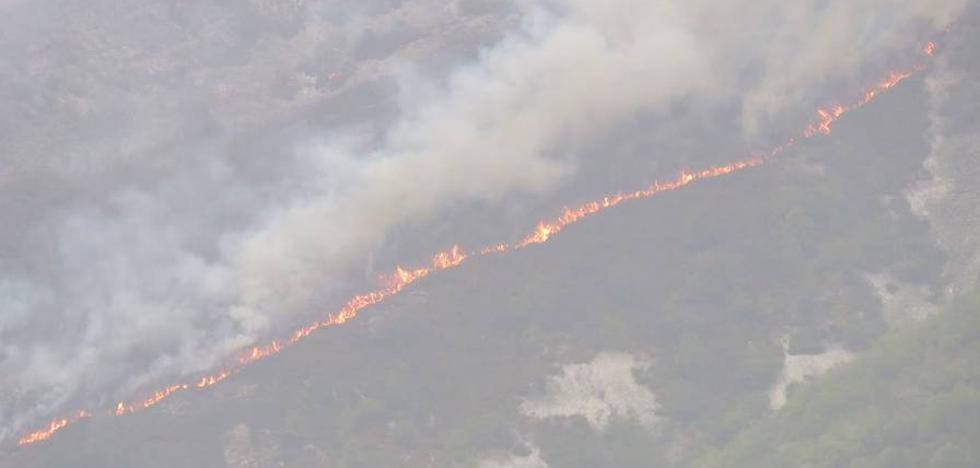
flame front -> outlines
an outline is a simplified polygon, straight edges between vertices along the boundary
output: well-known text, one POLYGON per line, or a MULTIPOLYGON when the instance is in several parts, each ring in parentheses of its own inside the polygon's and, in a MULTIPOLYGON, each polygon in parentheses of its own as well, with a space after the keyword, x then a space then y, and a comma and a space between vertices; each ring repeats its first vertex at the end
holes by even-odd
MULTIPOLYGON (((396 267, 394 271, 381 277, 382 288, 374 291, 354 296, 336 312, 328 314, 326 320, 311 323, 294 331, 288 340, 282 341, 275 340, 265 345, 253 347, 237 359, 237 365, 212 375, 203 376, 193 383, 171 385, 136 403, 119 402, 111 414, 121 416, 151 407, 176 393, 189 390, 209 388, 228 378, 250 364, 281 352, 285 348, 297 343, 319 329, 343 324, 355 318, 362 309, 379 303, 413 283, 435 272, 454 268, 474 257, 500 254, 547 242, 566 227, 596 213, 624 202, 648 198, 663 192, 675 190, 700 180, 715 178, 759 166, 780 154, 800 140, 831 133, 833 125, 848 112, 866 105, 879 96, 926 67, 920 64, 907 71, 892 72, 886 79, 869 88, 862 97, 849 105, 837 104, 817 110, 817 119, 806 127, 799 137, 793 137, 763 155, 757 155, 738 161, 697 171, 681 171, 674 179, 664 182, 657 181, 643 189, 609 195, 573 208, 566 207, 556 219, 539 221, 533 231, 515 244, 499 243, 466 254, 458 245, 432 256, 428 266, 414 268, 396 267)), ((57 432, 74 423, 92 416, 88 411, 80 411, 72 417, 52 420, 47 427, 25 435, 18 442, 19 446, 30 445, 50 438, 57 432)), ((934 56, 936 46, 932 41, 920 50, 926 56, 934 56)))
MULTIPOLYGON (((802 135, 805 139, 820 134, 829 135, 834 124, 846 113, 864 106, 871 102, 877 96, 893 88, 919 71, 923 70, 925 65, 918 65, 909 71, 892 71, 887 78, 866 91, 862 98, 849 105, 836 104, 828 108, 820 108, 816 111, 818 120, 807 126, 802 135)), ((936 46, 931 42, 923 50, 924 55, 933 56, 936 46)))
POLYGON ((51 421, 48 427, 25 435, 18 442, 18 446, 23 446, 33 444, 50 438, 58 431, 66 427, 70 424, 92 416, 89 412, 82 410, 71 418, 64 418, 51 421))
MULTIPOLYGON (((674 180, 666 182, 655 182, 646 188, 632 192, 606 196, 599 200, 586 203, 575 208, 565 208, 560 216, 551 221, 540 221, 534 231, 517 244, 513 248, 523 248, 536 244, 544 243, 567 226, 575 223, 590 215, 620 204, 624 202, 652 197, 658 193, 675 190, 698 180, 718 177, 761 165, 766 161, 761 155, 744 160, 735 162, 722 166, 717 166, 695 172, 682 171, 674 180)), ((498 250, 490 250, 492 254, 498 250)))

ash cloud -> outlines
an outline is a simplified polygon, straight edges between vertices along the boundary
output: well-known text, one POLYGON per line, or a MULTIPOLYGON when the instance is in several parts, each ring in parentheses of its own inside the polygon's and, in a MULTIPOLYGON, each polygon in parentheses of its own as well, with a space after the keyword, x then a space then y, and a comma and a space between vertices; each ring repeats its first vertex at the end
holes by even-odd
POLYGON ((426 220, 471 203, 495 204, 505 197, 541 197, 574 181, 582 147, 638 113, 666 115, 678 107, 695 103, 707 110, 738 108, 746 134, 755 135, 773 121, 798 116, 825 87, 859 83, 865 68, 910 47, 955 18, 965 1, 680 1, 598 0, 487 2, 334 2, 255 0, 236 6, 105 0, 85 3, 0 3, 4 24, 0 46, 0 101, 8 111, 0 119, 0 210, 5 223, 0 239, 0 439, 74 405, 108 405, 161 378, 207 370, 238 349, 306 317, 348 283, 352 270, 407 220, 426 220))

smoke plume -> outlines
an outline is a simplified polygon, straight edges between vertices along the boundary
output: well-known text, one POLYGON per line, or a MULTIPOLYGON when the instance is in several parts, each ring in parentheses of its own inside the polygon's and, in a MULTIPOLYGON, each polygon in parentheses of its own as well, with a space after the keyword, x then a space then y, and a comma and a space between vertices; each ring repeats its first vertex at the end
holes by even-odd
POLYGON ((349 282, 353 271, 407 221, 424 222, 477 203, 493 205, 506 197, 542 197, 574 183, 584 147, 639 114, 667 116, 688 105, 709 111, 735 108, 746 138, 756 138, 774 122, 800 118, 818 96, 859 83, 867 71, 918 44, 957 17, 965 0, 845 0, 753 1, 539 0, 444 2, 253 1, 222 9, 207 2, 100 2, 3 3, 0 38, 0 100, 9 111, 0 116, 0 212, 5 221, 0 244, 0 439, 71 404, 107 405, 162 377, 204 371, 247 345, 316 312, 349 282))

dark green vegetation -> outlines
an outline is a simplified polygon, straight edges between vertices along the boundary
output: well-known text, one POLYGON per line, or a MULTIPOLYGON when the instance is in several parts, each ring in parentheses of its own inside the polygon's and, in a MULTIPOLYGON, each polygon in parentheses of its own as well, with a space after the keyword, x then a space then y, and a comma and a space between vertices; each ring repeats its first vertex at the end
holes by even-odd
POLYGON ((823 380, 801 390, 776 416, 754 424, 721 449, 701 459, 699 466, 765 466, 944 467, 973 467, 980 457, 980 382, 980 298, 975 296, 952 305, 944 313, 885 336, 865 356, 823 380))
POLYGON ((942 271, 946 261, 924 221, 912 215, 902 191, 922 176, 922 162, 929 151, 922 81, 915 79, 841 121, 832 136, 806 142, 772 164, 610 210, 567 229, 547 244, 512 255, 480 259, 422 281, 348 325, 315 334, 299 346, 256 365, 207 392, 178 395, 151 410, 122 418, 100 417, 74 425, 47 442, 0 457, 3 467, 269 467, 444 467, 477 465, 481 460, 539 456, 553 468, 682 466, 817 467, 967 467, 980 465, 980 298, 963 296, 926 321, 889 328, 881 302, 866 275, 887 272, 891 289, 917 288, 938 293, 946 286, 942 271), (646 428, 633 417, 613 415, 604 430, 595 430, 583 417, 534 419, 520 413, 521 402, 546 394, 550 377, 560 375, 564 364, 589 362, 603 352, 624 352, 650 362, 632 377, 656 396, 658 421, 646 428), (856 360, 807 385, 791 386, 787 405, 777 412, 770 410, 769 392, 784 366, 783 337, 791 354, 820 354, 832 343, 858 354, 856 360))

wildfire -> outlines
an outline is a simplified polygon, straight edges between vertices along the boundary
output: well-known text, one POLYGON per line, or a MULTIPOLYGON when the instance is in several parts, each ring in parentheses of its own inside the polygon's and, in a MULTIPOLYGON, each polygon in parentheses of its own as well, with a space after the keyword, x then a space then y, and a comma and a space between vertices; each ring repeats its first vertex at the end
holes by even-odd
MULTIPOLYGON (((830 135, 831 127, 846 113, 866 105, 879 95, 889 90, 923 69, 925 65, 918 65, 909 71, 894 71, 884 80, 867 90, 861 98, 850 105, 836 104, 827 109, 821 108, 817 110, 817 121, 807 126, 803 133, 803 138, 809 138, 819 134, 830 135)), ((934 52, 934 44, 930 42, 923 50, 924 54, 931 56, 934 52)))
POLYGON ((71 418, 64 418, 51 421, 48 427, 28 434, 24 436, 18 441, 18 445, 22 446, 31 444, 46 440, 53 436, 56 432, 79 420, 91 417, 91 413, 83 410, 77 413, 71 418))
POLYGON ((588 216, 627 201, 648 198, 662 192, 674 190, 701 179, 707 179, 729 174, 763 164, 765 160, 759 156, 695 172, 682 171, 675 180, 664 182, 655 182, 646 188, 632 192, 613 195, 604 197, 600 200, 589 202, 574 208, 565 208, 560 216, 554 220, 539 222, 534 231, 515 246, 515 248, 524 248, 531 245, 543 243, 569 225, 575 223, 588 216))
MULTIPOLYGON (((195 387, 200 388, 204 388, 212 386, 224 380, 231 375, 231 371, 223 371, 215 375, 202 377, 195 385, 195 387)), ((154 404, 159 401, 158 399, 154 404)))
POLYGON ((502 243, 496 245, 485 247, 478 252, 478 255, 484 256, 498 253, 502 253, 510 250, 510 245, 502 243))
MULTIPOLYGON (((287 347, 297 343, 319 329, 343 324, 355 318, 361 310, 381 302, 388 297, 396 294, 411 284, 437 271, 455 268, 471 258, 506 253, 546 242, 566 227, 594 214, 625 202, 648 198, 663 192, 675 190, 700 180, 719 177, 762 165, 799 141, 821 134, 830 134, 833 126, 844 114, 867 104, 877 97, 923 69, 924 65, 919 65, 908 71, 891 72, 887 78, 868 89, 861 98, 849 105, 838 104, 817 110, 817 119, 805 128, 800 137, 793 137, 763 155, 757 155, 738 161, 697 171, 682 171, 672 180, 655 182, 640 190, 609 195, 573 208, 566 207, 556 219, 540 221, 532 232, 515 244, 500 243, 467 253, 456 245, 433 256, 427 266, 414 268, 396 267, 394 271, 381 277, 382 288, 371 292, 354 296, 336 312, 328 314, 326 320, 315 322, 295 330, 286 341, 275 340, 265 345, 253 347, 239 357, 236 366, 212 375, 202 376, 196 382, 171 385, 134 404, 119 402, 111 414, 121 416, 151 407, 178 392, 208 388, 226 379, 247 365, 279 353, 287 347)), ((23 436, 18 442, 18 446, 27 446, 50 438, 58 431, 78 421, 93 416, 88 411, 80 411, 71 417, 53 420, 47 427, 23 436)), ((936 46, 932 41, 922 48, 923 55, 933 56, 936 46)))
POLYGON ((130 405, 127 405, 123 402, 119 402, 116 407, 114 414, 117 416, 121 416, 131 412, 135 411, 134 407, 130 405))

